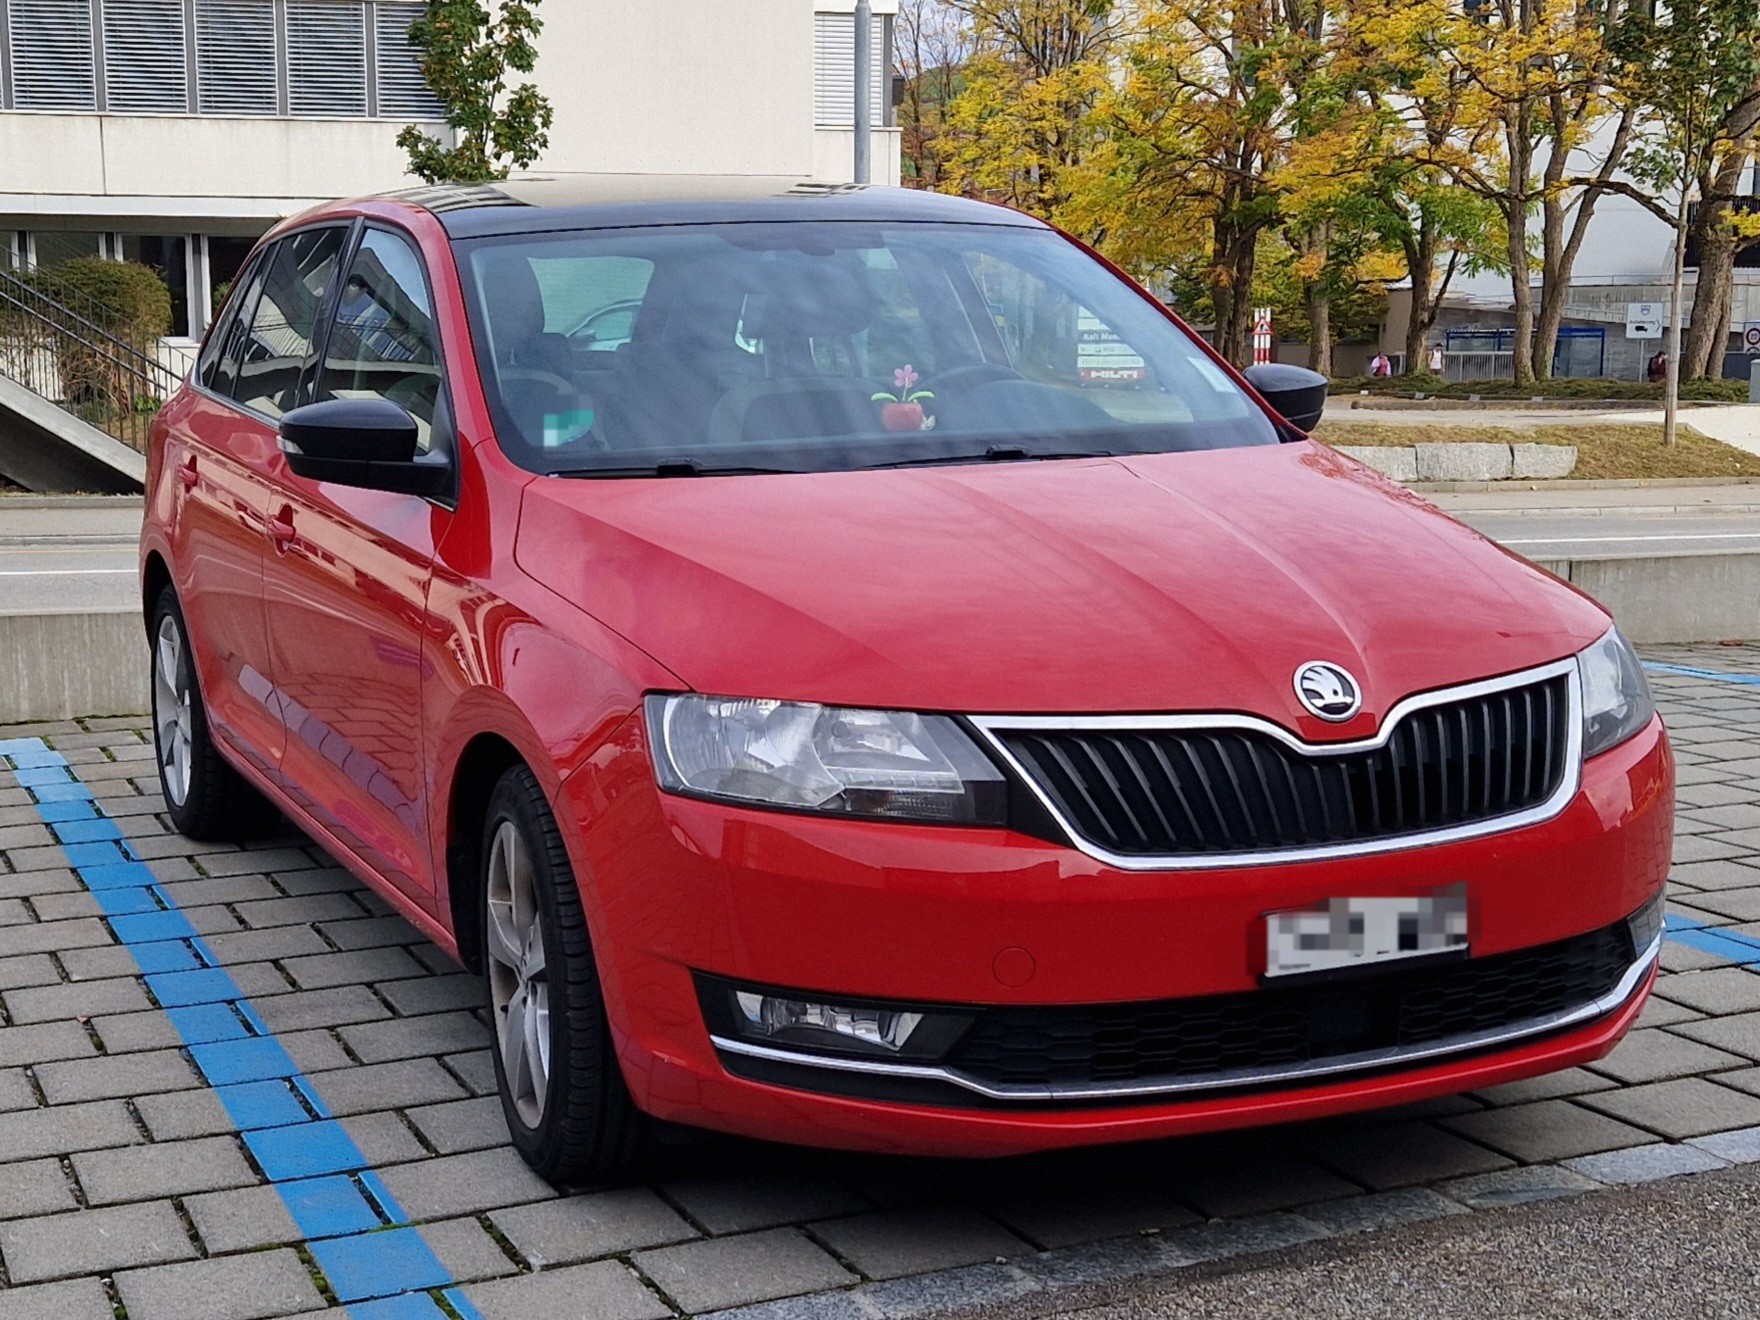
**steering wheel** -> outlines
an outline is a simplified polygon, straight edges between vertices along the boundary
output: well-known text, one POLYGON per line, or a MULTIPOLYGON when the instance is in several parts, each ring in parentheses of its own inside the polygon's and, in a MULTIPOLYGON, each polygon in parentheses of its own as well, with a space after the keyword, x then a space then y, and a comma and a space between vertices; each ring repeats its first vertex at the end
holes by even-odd
POLYGON ((932 376, 924 383, 938 389, 953 384, 969 388, 994 383, 1025 380, 1024 376, 1008 366, 991 362, 980 362, 953 367, 932 376))
POLYGON ((579 392, 577 385, 555 373, 543 369, 516 367, 500 367, 496 373, 500 382, 521 381, 534 381, 548 384, 562 392, 571 395, 579 392))

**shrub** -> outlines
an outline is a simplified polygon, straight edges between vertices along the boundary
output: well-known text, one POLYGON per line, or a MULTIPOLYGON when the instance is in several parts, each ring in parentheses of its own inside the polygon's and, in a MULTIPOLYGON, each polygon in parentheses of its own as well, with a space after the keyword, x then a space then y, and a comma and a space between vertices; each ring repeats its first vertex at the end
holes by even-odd
POLYGON ((39 292, 98 324, 101 328, 137 346, 146 346, 169 332, 173 320, 170 293, 160 273, 141 263, 115 261, 98 257, 81 257, 49 269, 31 271, 25 276, 39 292))

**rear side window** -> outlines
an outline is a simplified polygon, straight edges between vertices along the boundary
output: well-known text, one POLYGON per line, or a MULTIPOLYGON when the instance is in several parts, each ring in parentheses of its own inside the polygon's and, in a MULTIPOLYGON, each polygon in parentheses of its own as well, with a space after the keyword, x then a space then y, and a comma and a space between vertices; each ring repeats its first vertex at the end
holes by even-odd
POLYGON ((276 419, 296 405, 301 373, 312 350, 315 325, 335 277, 347 231, 340 226, 302 232, 282 240, 264 264, 265 276, 243 344, 233 396, 242 405, 276 419))
POLYGON ((264 252, 249 270, 241 291, 231 299, 228 316, 208 340, 213 359, 203 367, 202 382, 219 395, 229 397, 233 395, 254 309, 261 292, 264 271, 272 258, 273 248, 264 252))
POLYGON ((239 276, 234 286, 235 294, 228 297, 216 311, 211 328, 203 343, 197 367, 196 378, 204 387, 213 388, 221 359, 228 339, 233 333, 240 315, 240 307, 249 305, 252 281, 261 265, 261 260, 249 262, 239 276))
POLYGON ((420 257, 407 239, 386 231, 369 229, 356 252, 340 294, 316 396, 317 400, 383 398, 404 408, 417 420, 422 453, 430 448, 442 381, 439 347, 434 325, 432 301, 420 257))

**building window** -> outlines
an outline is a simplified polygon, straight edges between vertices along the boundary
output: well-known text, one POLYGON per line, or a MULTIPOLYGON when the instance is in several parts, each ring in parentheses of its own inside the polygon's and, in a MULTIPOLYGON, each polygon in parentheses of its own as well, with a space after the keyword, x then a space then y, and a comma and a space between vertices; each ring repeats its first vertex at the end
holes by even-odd
POLYGON ((0 109, 82 111, 135 114, 279 115, 439 120, 444 111, 422 78, 417 51, 409 44, 409 25, 424 11, 424 0, 0 0, 0 109))
POLYGON ((279 107, 276 49, 276 26, 273 0, 197 0, 196 17, 199 113, 275 115, 279 107))
POLYGON ((53 267, 78 258, 100 257, 107 254, 107 237, 104 233, 89 231, 54 230, 32 232, 26 254, 28 264, 44 268, 53 267))
POLYGON ((104 93, 107 108, 114 113, 184 113, 189 108, 184 0, 103 0, 102 13, 103 64, 106 74, 104 93))
MULTIPOLYGON (((816 13, 815 18, 815 122, 818 126, 852 128, 854 123, 855 76, 854 59, 855 23, 853 13, 816 13)), ((873 15, 871 88, 872 123, 877 127, 890 124, 889 80, 885 73, 891 66, 892 16, 873 15)))
POLYGON ((333 0, 286 0, 289 111, 296 115, 363 117, 367 116, 366 41, 364 4, 338 3, 333 0))
POLYGON ((8 61, 11 85, 9 104, 20 109, 93 110, 97 103, 91 6, 88 0, 6 0, 10 57, 8 61))

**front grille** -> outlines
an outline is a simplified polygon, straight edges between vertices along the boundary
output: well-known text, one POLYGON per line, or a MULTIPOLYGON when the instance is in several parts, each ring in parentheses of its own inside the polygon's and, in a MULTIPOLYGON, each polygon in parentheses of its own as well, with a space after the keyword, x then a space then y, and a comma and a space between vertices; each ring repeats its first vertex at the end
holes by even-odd
POLYGON ((998 729, 995 734, 1083 839, 1122 856, 1224 855, 1379 840, 1487 821, 1540 805, 1556 792, 1567 771, 1569 680, 1561 674, 1535 683, 1415 710, 1400 718, 1382 747, 1329 754, 1322 745, 1301 753, 1267 733, 1243 728, 998 729))
POLYGON ((1201 1079, 1210 1074, 1301 1066, 1374 1050, 1417 1047, 1449 1038, 1508 1027, 1581 1007, 1611 993, 1637 956, 1627 927, 1624 923, 1542 947, 1479 958, 1388 969, 1333 983, 1272 985, 1250 992, 1155 1002, 1082 1006, 989 1008, 944 1059, 943 1066, 981 1083, 1002 1086, 1072 1086, 1201 1079))

